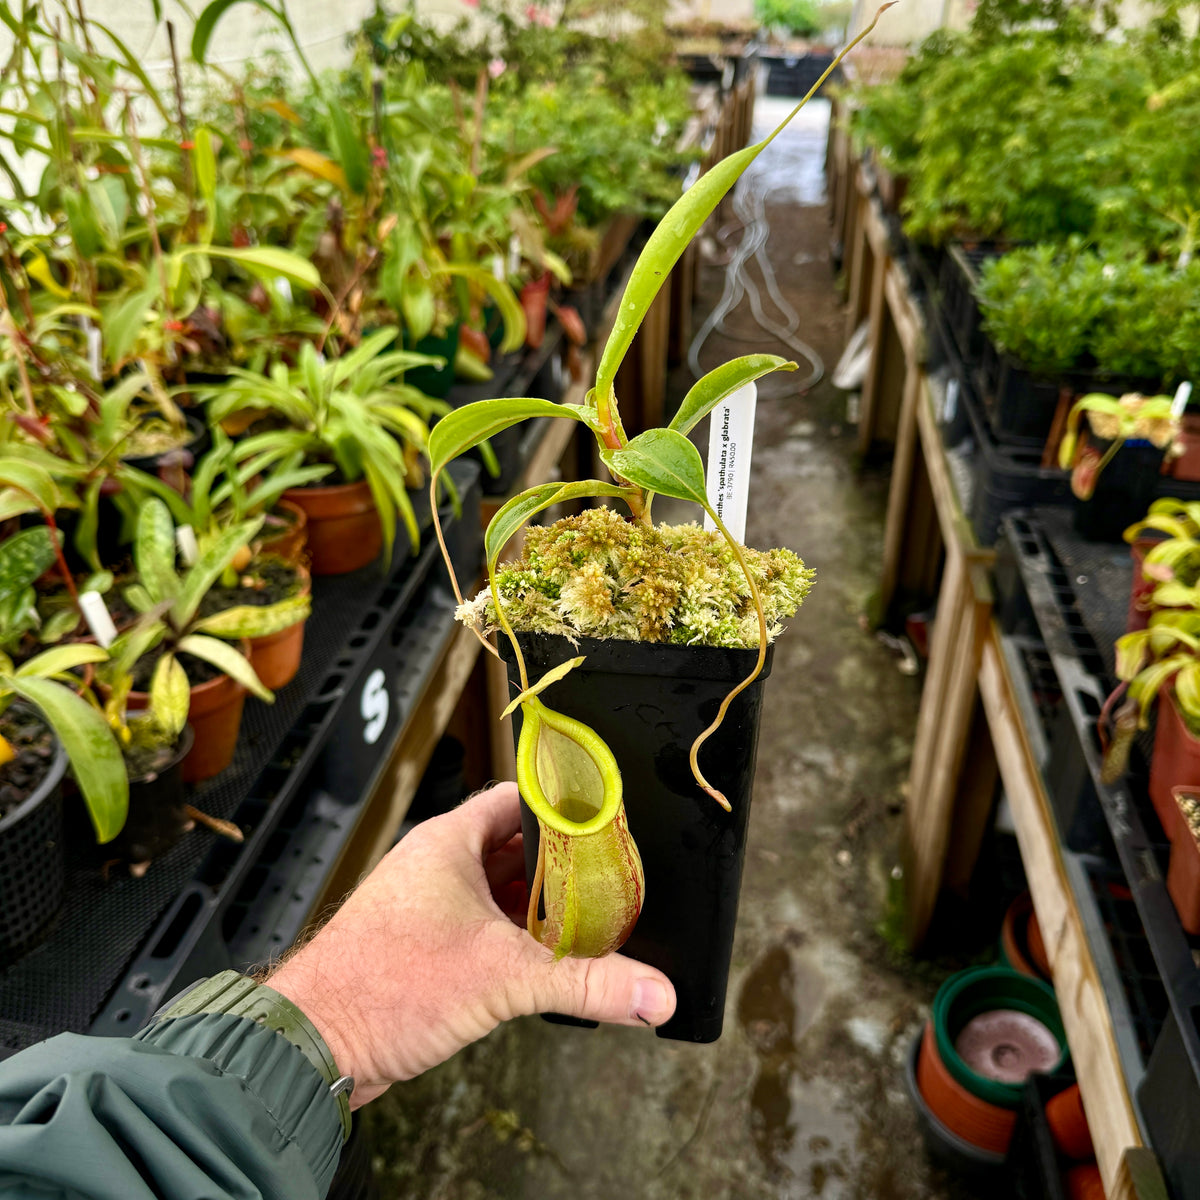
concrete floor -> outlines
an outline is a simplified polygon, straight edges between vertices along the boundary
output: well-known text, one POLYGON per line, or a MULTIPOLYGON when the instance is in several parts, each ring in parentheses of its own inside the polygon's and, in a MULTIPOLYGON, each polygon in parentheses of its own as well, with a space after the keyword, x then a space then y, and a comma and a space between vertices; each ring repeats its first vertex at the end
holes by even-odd
MULTIPOLYGON (((880 562, 886 476, 856 469, 844 397, 825 379, 804 396, 796 394, 802 372, 765 381, 761 389, 747 543, 791 546, 818 572, 818 584, 779 644, 768 688, 724 1036, 707 1047, 664 1042, 644 1031, 610 1028, 584 1032, 529 1019, 510 1024, 435 1071, 392 1092, 365 1112, 384 1195, 434 1200, 557 1200, 681 1200, 704 1197, 922 1200, 959 1194, 926 1160, 902 1081, 903 1057, 933 998, 934 972, 906 962, 885 937, 919 686, 859 623, 880 562)), ((768 191, 769 253, 781 290, 800 316, 800 335, 820 353, 830 374, 843 346, 843 310, 834 285, 821 174, 828 106, 815 101, 800 123, 775 143, 755 186, 768 191)), ((702 349, 704 369, 749 350, 772 349, 742 306, 702 349)), ((697 322, 720 297, 724 271, 715 264, 703 269, 697 322)), ((786 105, 762 99, 756 116, 764 134, 786 105)), ((684 369, 673 382, 681 393, 691 380, 684 369)))

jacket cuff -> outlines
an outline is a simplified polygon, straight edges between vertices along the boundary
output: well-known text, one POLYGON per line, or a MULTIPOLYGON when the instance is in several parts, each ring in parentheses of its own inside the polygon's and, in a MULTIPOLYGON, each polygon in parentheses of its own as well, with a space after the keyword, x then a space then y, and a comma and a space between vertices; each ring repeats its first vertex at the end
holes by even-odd
POLYGON ((283 1137, 296 1145, 307 1161, 323 1195, 327 1191, 337 1167, 343 1142, 340 1111, 327 1083, 301 1050, 281 1035, 251 1019, 225 1013, 200 1013, 159 1021, 135 1035, 134 1040, 146 1042, 172 1054, 205 1059, 224 1074, 238 1078, 270 1114, 283 1137))

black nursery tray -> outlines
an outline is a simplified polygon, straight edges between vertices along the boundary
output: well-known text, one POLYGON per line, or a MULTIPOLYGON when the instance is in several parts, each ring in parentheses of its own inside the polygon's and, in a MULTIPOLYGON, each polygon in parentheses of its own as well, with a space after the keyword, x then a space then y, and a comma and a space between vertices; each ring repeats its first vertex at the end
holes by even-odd
POLYGON ((1140 978, 1140 998, 1133 1003, 1146 1070, 1136 1095, 1144 1123, 1174 1196, 1200 1195, 1200 941, 1184 933, 1165 885, 1168 846, 1145 787, 1148 737, 1141 735, 1128 773, 1114 785, 1101 780, 1101 749, 1095 722, 1113 685, 1113 641, 1124 631, 1132 569, 1127 547, 1088 543, 1073 533, 1069 512, 1050 508, 1011 514, 1005 518, 1005 544, 998 561, 997 587, 1001 625, 1015 634, 1032 628, 1043 641, 1060 684, 1065 719, 1055 726, 1048 780, 1064 840, 1082 839, 1120 868, 1127 892, 1106 885, 1101 894, 1117 947, 1140 978))
MULTIPOLYGON (((294 860, 283 874, 276 832, 298 823, 312 798, 324 796, 350 813, 364 802, 407 716, 419 673, 429 671, 434 626, 444 634, 452 621, 452 599, 438 585, 444 572, 436 539, 426 535, 417 553, 402 560, 386 577, 376 564, 345 576, 315 578, 301 671, 270 706, 248 698, 234 764, 222 776, 191 790, 190 802, 209 815, 234 821, 246 834, 241 846, 197 828, 137 879, 118 867, 107 880, 95 864, 95 848, 69 847, 67 903, 48 939, 0 976, 0 1058, 58 1032, 130 1033, 139 1028, 164 999, 195 977, 246 961, 243 921, 229 916, 260 900, 257 885, 287 887, 296 912, 317 897, 309 861, 294 860)), ((462 578, 476 571, 480 553, 478 468, 458 462, 450 469, 462 499, 461 519, 448 506, 441 512, 448 542, 462 578)))

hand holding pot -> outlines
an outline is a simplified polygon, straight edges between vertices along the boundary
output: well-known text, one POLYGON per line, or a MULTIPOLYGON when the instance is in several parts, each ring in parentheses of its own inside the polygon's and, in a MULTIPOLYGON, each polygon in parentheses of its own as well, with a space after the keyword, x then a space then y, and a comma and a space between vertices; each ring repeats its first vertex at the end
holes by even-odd
POLYGON ((268 983, 300 1007, 326 1039, 340 1070, 357 1080, 351 1103, 354 1108, 380 1095, 392 1084, 434 1067, 511 1017, 548 1011, 624 1025, 658 1025, 669 1019, 675 1008, 674 988, 659 971, 621 956, 557 961, 525 932, 524 870, 517 787, 505 782, 473 798, 454 811, 420 825, 386 856, 315 938, 276 971, 268 983))

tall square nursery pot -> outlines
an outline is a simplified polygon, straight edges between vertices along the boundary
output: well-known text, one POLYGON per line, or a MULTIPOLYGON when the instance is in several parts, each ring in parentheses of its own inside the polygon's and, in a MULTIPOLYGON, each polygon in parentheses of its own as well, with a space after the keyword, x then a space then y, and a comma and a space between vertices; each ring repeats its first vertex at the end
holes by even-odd
MULTIPOLYGON (((712 722, 725 695, 752 670, 758 651, 616 640, 581 638, 577 647, 559 635, 519 634, 519 641, 531 681, 572 656, 585 655, 585 662, 541 695, 546 705, 592 727, 610 747, 621 770, 627 822, 641 856, 645 877, 645 899, 639 920, 621 952, 664 971, 677 993, 676 1015, 656 1031, 661 1037, 694 1042, 714 1042, 721 1034, 743 865, 765 683, 772 665, 773 647, 769 648, 763 674, 733 700, 722 726, 700 749, 701 766, 710 782, 727 796, 733 811, 726 812, 696 784, 688 764, 692 741, 712 722)), ((539 824, 522 803, 527 879, 532 882, 536 865, 539 824)), ((500 639, 514 693, 520 688, 510 646, 500 639)), ((514 713, 514 736, 519 739, 522 713, 514 713)))

